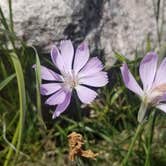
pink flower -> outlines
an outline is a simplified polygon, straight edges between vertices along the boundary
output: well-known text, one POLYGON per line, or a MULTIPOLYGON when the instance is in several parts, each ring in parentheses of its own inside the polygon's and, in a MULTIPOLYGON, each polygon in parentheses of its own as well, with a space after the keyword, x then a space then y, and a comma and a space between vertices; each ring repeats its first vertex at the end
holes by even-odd
POLYGON ((66 40, 60 42, 60 47, 53 46, 51 53, 51 58, 54 64, 59 70, 61 74, 56 73, 53 71, 41 65, 41 79, 51 81, 50 83, 46 83, 41 85, 41 94, 46 96, 50 95, 45 103, 49 105, 57 105, 56 109, 52 117, 55 118, 59 116, 63 112, 64 112, 70 103, 72 92, 75 89, 79 98, 82 103, 88 104, 92 102, 98 94, 87 86, 97 87, 101 87, 107 84, 108 80, 107 73, 103 71, 103 66, 101 62, 97 57, 89 58, 89 49, 87 44, 85 43, 80 44, 76 50, 75 54, 74 56, 74 51, 73 46, 70 40, 66 40))
POLYGON ((128 68, 127 64, 125 64, 121 67, 121 71, 124 83, 125 83, 126 87, 135 93, 141 98, 142 102, 140 110, 138 114, 138 122, 142 122, 145 117, 147 108, 154 106, 158 108, 166 113, 166 104, 163 102, 166 102, 166 57, 158 67, 158 58, 157 54, 153 52, 149 52, 143 59, 140 64, 139 68, 139 72, 141 80, 143 84, 143 88, 140 87, 137 83, 133 76, 130 72, 128 68))

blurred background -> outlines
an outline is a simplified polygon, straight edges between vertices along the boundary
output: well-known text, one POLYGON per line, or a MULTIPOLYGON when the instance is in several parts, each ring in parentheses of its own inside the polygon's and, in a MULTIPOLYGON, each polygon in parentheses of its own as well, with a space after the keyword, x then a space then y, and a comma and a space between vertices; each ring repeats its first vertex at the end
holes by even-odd
MULTIPOLYGON (((145 49, 145 44, 148 37, 152 41, 154 49, 160 43, 165 43, 166 39, 165 32, 166 34, 166 4, 165 0, 89 0, 83 0, 85 1, 77 0, 39 0, 41 1, 28 0, 24 1, 20 0, 14 0, 12 9, 14 22, 15 31, 18 36, 29 44, 39 47, 48 54, 53 43, 57 43, 62 39, 69 38, 76 43, 85 40, 89 41, 92 51, 103 50, 106 60, 106 64, 110 66, 114 61, 114 51, 117 51, 131 59, 135 56, 135 50, 141 51, 145 49)), ((4 12, 5 16, 9 17, 8 2, 5 0, 1 0, 0 4, 4 12)))

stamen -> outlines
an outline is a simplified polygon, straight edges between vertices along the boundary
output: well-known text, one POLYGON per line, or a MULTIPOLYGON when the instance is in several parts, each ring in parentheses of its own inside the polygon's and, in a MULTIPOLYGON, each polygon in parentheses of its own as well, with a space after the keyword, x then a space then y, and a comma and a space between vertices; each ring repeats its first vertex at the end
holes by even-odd
POLYGON ((68 74, 64 73, 63 75, 64 79, 64 83, 65 85, 68 89, 72 89, 78 85, 78 79, 77 74, 76 76, 73 70, 72 71, 67 73, 68 74))

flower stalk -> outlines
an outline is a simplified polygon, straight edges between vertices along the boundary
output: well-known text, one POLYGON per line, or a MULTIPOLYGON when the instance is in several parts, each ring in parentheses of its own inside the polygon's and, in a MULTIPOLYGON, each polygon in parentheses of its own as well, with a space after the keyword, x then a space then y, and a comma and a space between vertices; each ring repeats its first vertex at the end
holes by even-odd
POLYGON ((82 117, 82 111, 81 113, 82 110, 81 109, 79 100, 76 94, 77 93, 74 93, 75 105, 75 110, 74 110, 76 117, 76 121, 81 121, 82 117))
POLYGON ((151 164, 151 148, 153 139, 154 131, 156 116, 156 111, 154 111, 151 115, 149 122, 149 126, 147 127, 149 127, 148 131, 147 142, 147 148, 146 155, 145 166, 150 166, 151 164))
POLYGON ((147 112, 148 104, 147 102, 142 102, 139 110, 138 113, 137 119, 139 123, 143 123, 146 117, 147 112))
POLYGON ((143 124, 139 124, 136 130, 136 132, 129 147, 128 153, 127 154, 123 160, 120 166, 126 166, 129 158, 132 152, 132 150, 139 135, 142 130, 144 125, 143 124))

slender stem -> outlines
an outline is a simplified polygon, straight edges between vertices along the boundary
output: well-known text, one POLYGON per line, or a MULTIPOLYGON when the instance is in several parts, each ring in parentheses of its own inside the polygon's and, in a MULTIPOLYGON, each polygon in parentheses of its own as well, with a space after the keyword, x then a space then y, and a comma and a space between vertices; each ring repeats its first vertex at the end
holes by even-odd
POLYGON ((9 5, 9 9, 10 21, 10 26, 11 32, 14 32, 14 28, 13 19, 12 6, 12 0, 8 0, 9 5))
POLYGON ((0 21, 2 24, 5 30, 5 32, 7 32, 8 37, 12 45, 15 52, 16 53, 17 53, 15 45, 15 42, 12 35, 11 36, 11 32, 6 20, 6 19, 2 10, 1 5, 0 7, 0 21))
MULTIPOLYGON (((6 159, 4 162, 4 166, 8 166, 9 164, 9 162, 12 156, 14 151, 12 147, 10 146, 7 154, 6 159)), ((15 132, 12 140, 12 145, 16 145, 17 139, 18 139, 19 131, 19 121, 15 132)))
POLYGON ((121 164, 121 166, 126 166, 127 163, 132 151, 134 145, 136 141, 138 136, 139 136, 140 133, 143 128, 143 124, 140 123, 137 128, 136 131, 136 132, 129 147, 128 153, 127 154, 123 160, 121 164))
POLYGON ((75 95, 77 94, 74 94, 76 107, 76 112, 77 118, 76 116, 77 119, 75 120, 80 121, 82 118, 81 112, 80 103, 77 96, 75 95))
POLYGON ((155 0, 151 1, 153 2, 154 13, 156 18, 156 24, 157 30, 158 44, 160 48, 161 38, 161 32, 159 26, 159 22, 160 10, 160 6, 161 0, 157 0, 157 4, 155 0))
POLYGON ((149 133, 148 131, 147 142, 147 147, 148 145, 147 150, 146 157, 145 166, 150 166, 151 164, 151 147, 153 139, 153 136, 155 124, 156 117, 156 113, 154 110, 154 112, 151 116, 149 123, 149 131, 148 129, 149 133))

